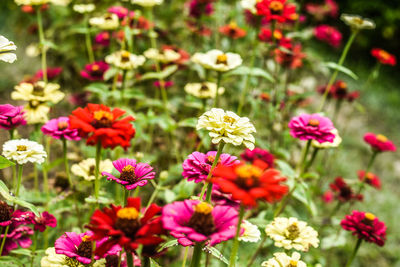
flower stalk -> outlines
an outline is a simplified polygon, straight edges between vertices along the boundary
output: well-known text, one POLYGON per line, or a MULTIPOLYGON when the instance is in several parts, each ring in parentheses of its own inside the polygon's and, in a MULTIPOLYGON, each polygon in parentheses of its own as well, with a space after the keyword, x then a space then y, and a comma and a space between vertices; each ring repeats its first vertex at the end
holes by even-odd
POLYGON ((6 226, 3 239, 2 240, 0 247, 0 257, 1 257, 5 243, 5 241, 6 241, 9 228, 9 224, 8 226, 6 226))
POLYGON ((200 266, 200 264, 202 253, 203 244, 201 243, 196 243, 194 247, 192 258, 191 264, 190 267, 196 267, 200 266))
POLYGON ((357 241, 357 242, 353 250, 352 254, 346 264, 346 267, 350 267, 361 245, 362 241, 362 240, 360 237, 357 241))
POLYGON ((244 216, 244 212, 245 210, 243 205, 241 205, 240 208, 239 213, 239 217, 237 226, 236 233, 233 243, 233 245, 230 257, 229 266, 230 267, 235 267, 236 263, 236 256, 238 251, 239 245, 239 241, 238 239, 240 234, 241 226, 242 221, 244 216))
POLYGON ((18 165, 18 172, 17 187, 16 186, 15 196, 17 197, 19 196, 19 192, 22 181, 23 165, 18 165))
POLYGON ((95 61, 92 45, 91 37, 90 32, 89 17, 87 13, 85 16, 86 31, 85 34, 85 39, 86 47, 88 55, 89 62, 91 63, 95 61))
POLYGON ((68 160, 67 153, 67 141, 64 137, 62 140, 63 144, 63 155, 64 165, 65 169, 69 184, 72 190, 73 187, 73 184, 70 173, 68 160))
POLYGON ((99 172, 100 167, 101 155, 101 142, 98 142, 96 146, 96 152, 95 163, 96 161, 95 170, 95 181, 94 186, 95 192, 96 206, 99 206, 99 201, 98 203, 99 197, 100 182, 99 178, 100 170, 99 172))
POLYGON ((214 103, 213 107, 215 108, 218 107, 219 103, 219 89, 221 82, 222 76, 222 72, 217 72, 217 87, 215 95, 214 103))
POLYGON ((41 52, 41 63, 43 75, 43 80, 46 84, 48 82, 47 75, 47 68, 46 49, 45 40, 43 28, 42 14, 41 13, 40 7, 36 9, 37 19, 38 27, 39 37, 41 52))

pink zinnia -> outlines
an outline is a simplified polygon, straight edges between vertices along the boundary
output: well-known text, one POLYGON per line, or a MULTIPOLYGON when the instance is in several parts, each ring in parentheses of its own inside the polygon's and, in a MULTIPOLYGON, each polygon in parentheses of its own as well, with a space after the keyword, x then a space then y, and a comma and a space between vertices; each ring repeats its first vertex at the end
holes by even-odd
POLYGON ((78 135, 78 130, 76 129, 71 129, 70 127, 69 118, 67 117, 58 117, 60 118, 53 119, 49 121, 44 125, 43 125, 41 129, 43 133, 43 134, 48 135, 56 139, 64 139, 77 141, 81 139, 78 135))
POLYGON ((328 118, 322 116, 318 114, 302 114, 302 115, 292 118, 288 125, 290 129, 290 133, 294 138, 298 138, 301 140, 315 140, 319 142, 319 143, 330 142, 332 143, 335 137, 335 135, 331 132, 334 128, 332 121, 328 118))
POLYGON ((21 125, 25 125, 26 121, 24 117, 25 111, 23 110, 23 106, 15 106, 8 104, 3 104, 5 105, 0 105, 0 128, 7 130, 13 129, 21 125))
POLYGON ((351 215, 346 215, 345 219, 342 220, 341 223, 342 228, 348 231, 351 231, 353 235, 355 235, 360 239, 362 239, 368 242, 374 243, 380 246, 384 245, 386 238, 386 227, 384 223, 378 220, 375 215, 371 213, 367 213, 354 210, 351 215))
POLYGON ((369 172, 365 173, 365 171, 363 170, 359 170, 358 172, 358 176, 359 180, 368 184, 378 189, 381 189, 381 181, 379 177, 373 173, 369 172))
POLYGON ((314 33, 315 37, 319 40, 327 43, 332 46, 336 48, 340 46, 342 38, 342 34, 334 27, 327 25, 320 25, 314 28, 314 33))
MULTIPOLYGON (((215 151, 210 151, 205 154, 197 151, 189 155, 187 159, 182 164, 183 169, 182 176, 186 178, 190 181, 194 180, 195 184, 200 182, 205 181, 210 171, 216 155, 218 153, 215 151)), ((226 154, 221 154, 217 165, 231 166, 231 165, 239 163, 237 157, 226 154)))
POLYGON ((386 136, 380 134, 376 135, 373 133, 366 133, 364 136, 364 141, 370 145, 373 150, 377 152, 392 151, 396 151, 396 147, 393 143, 393 142, 389 140, 386 136))
POLYGON ((104 46, 109 46, 110 42, 110 33, 106 31, 105 32, 101 32, 99 33, 95 36, 95 40, 96 44, 98 44, 104 46))
POLYGON ((212 207, 210 204, 196 200, 187 200, 179 202, 175 202, 164 207, 162 213, 162 221, 165 229, 170 230, 170 234, 176 238, 181 245, 186 246, 194 245, 195 242, 206 242, 208 245, 213 246, 223 241, 229 240, 235 236, 236 228, 238 221, 238 213, 234 208, 227 206, 218 206, 212 207))
POLYGON ((116 14, 117 15, 119 19, 121 19, 125 18, 128 14, 129 10, 126 8, 122 6, 113 6, 107 9, 109 10, 106 10, 110 13, 116 14))
POLYGON ((99 61, 95 62, 85 65, 85 68, 80 73, 82 77, 91 81, 100 81, 104 80, 104 73, 109 69, 109 65, 106 63, 102 61, 99 61))
MULTIPOLYGON (((63 70, 63 68, 61 67, 56 67, 52 68, 47 68, 46 72, 47 74, 47 79, 51 81, 52 80, 53 80, 59 76, 63 70)), ((38 71, 37 71, 33 78, 35 78, 39 80, 43 79, 43 71, 42 69, 38 71)))
POLYGON ((31 212, 26 212, 19 210, 15 210, 5 202, 4 201, 0 201, 0 225, 1 227, 5 227, 10 225, 13 224, 16 226, 23 224, 28 224, 32 223, 32 217, 33 213, 31 212))
POLYGON ((166 89, 173 86, 174 84, 174 82, 172 81, 156 81, 152 84, 156 87, 159 88, 161 88, 161 83, 164 83, 164 89, 166 89))
POLYGON ((149 179, 153 179, 155 177, 155 173, 150 165, 145 163, 137 163, 135 159, 122 158, 112 162, 114 166, 120 174, 119 178, 117 178, 111 174, 106 172, 102 172, 102 176, 107 176, 107 180, 112 180, 124 186, 128 190, 134 189, 138 186, 143 186, 147 184, 149 179))
MULTIPOLYGON (((1 256, 7 255, 13 250, 18 248, 19 245, 22 248, 27 248, 31 246, 32 242, 29 236, 34 234, 34 232, 30 227, 26 226, 16 226, 18 225, 14 223, 9 226, 9 228, 8 233, 5 240, 3 251, 1 256)), ((0 234, 0 240, 3 240, 4 236, 4 234, 0 234)))
POLYGON ((34 230, 37 231, 44 232, 46 229, 46 227, 51 227, 53 228, 57 226, 57 219, 51 214, 46 211, 42 213, 41 213, 39 217, 34 216, 34 221, 33 219, 34 226, 34 230))
POLYGON ((252 150, 248 149, 247 149, 240 155, 243 160, 247 162, 252 163, 257 159, 262 161, 268 164, 268 168, 273 168, 274 166, 274 161, 275 159, 273 154, 272 154, 267 150, 262 149, 258 147, 257 147, 252 150))

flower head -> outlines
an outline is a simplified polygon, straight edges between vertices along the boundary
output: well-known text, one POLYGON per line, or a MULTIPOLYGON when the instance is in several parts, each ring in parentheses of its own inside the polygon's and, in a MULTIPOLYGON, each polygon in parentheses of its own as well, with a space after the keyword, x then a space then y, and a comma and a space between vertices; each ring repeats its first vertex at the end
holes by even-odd
POLYGON ((110 13, 115 14, 117 15, 119 19, 123 19, 124 18, 128 15, 129 11, 128 9, 122 6, 110 6, 107 11, 110 13))
POLYGON ((396 65, 396 57, 392 54, 391 54, 384 50, 379 48, 373 48, 371 51, 371 55, 374 57, 382 64, 394 66, 396 65))
MULTIPOLYGON (((190 83, 186 84, 184 88, 185 92, 194 96, 202 99, 209 98, 215 98, 217 89, 217 87, 216 83, 208 82, 204 82, 202 83, 190 83)), ((221 87, 219 87, 218 92, 219 96, 220 95, 224 94, 225 88, 221 87)))
POLYGON ((104 31, 99 33, 95 36, 95 43, 105 47, 109 46, 110 42, 110 33, 108 31, 104 31))
POLYGON ((306 56, 302 51, 302 47, 300 43, 292 45, 287 39, 283 39, 284 42, 280 42, 280 45, 284 47, 286 49, 284 50, 277 48, 274 51, 275 57, 275 61, 280 64, 284 66, 288 67, 292 69, 296 69, 303 66, 303 60, 306 56))
POLYGON ((374 243, 380 246, 384 245, 386 238, 386 227, 384 223, 380 221, 375 215, 371 213, 367 213, 354 210, 351 215, 346 215, 345 218, 341 222, 342 228, 348 231, 351 231, 353 235, 357 236, 357 238, 362 239, 368 242, 374 243))
POLYGON ((180 59, 181 57, 181 55, 177 52, 172 49, 164 49, 161 51, 160 51, 157 49, 153 48, 149 48, 143 53, 146 58, 161 62, 162 63, 168 63, 176 61, 180 59))
POLYGON ((0 60, 9 63, 13 63, 17 58, 17 56, 11 51, 15 51, 17 48, 15 44, 11 41, 10 41, 6 38, 4 36, 0 35, 0 60))
POLYGON ((219 144, 221 141, 225 143, 230 143, 236 146, 243 144, 249 149, 253 149, 255 140, 252 133, 257 131, 254 126, 247 117, 240 117, 233 112, 217 108, 212 108, 211 110, 206 112, 199 118, 196 128, 198 130, 205 128, 209 131, 209 135, 212 139, 212 143, 219 144))
POLYGON ((31 6, 36 5, 42 5, 46 4, 50 2, 50 0, 14 0, 17 5, 25 5, 23 6, 27 5, 31 6))
POLYGON ((256 243, 256 242, 260 241, 261 237, 261 233, 257 226, 253 224, 246 220, 243 220, 242 224, 241 222, 241 227, 244 231, 240 234, 239 239, 239 241, 256 243))
POLYGON ((268 22, 274 20, 281 23, 286 22, 292 22, 297 20, 299 16, 296 12, 296 5, 291 3, 287 3, 287 0, 262 0, 257 2, 256 7, 257 15, 263 16, 265 21, 268 22))
POLYGON ((80 73, 82 77, 91 81, 100 81, 104 80, 104 76, 105 72, 109 69, 109 65, 106 63, 102 61, 98 61, 85 65, 84 71, 83 69, 80 73))
MULTIPOLYGON (((63 69, 62 67, 56 67, 52 68, 48 68, 46 69, 47 79, 50 80, 50 81, 55 79, 62 73, 63 69)), ((42 80, 43 78, 43 73, 44 73, 42 69, 41 69, 37 71, 34 76, 34 79, 38 80, 42 80)))
POLYGON ((223 241, 229 240, 235 236, 237 221, 238 223, 238 213, 234 208, 227 206, 218 206, 212 207, 210 204, 196 200, 187 200, 173 203, 165 206, 162 211, 162 221, 165 229, 170 230, 170 234, 176 238, 181 245, 186 246, 192 245, 196 242, 207 242, 211 247, 223 241))
POLYGON ((377 189, 381 189, 381 181, 379 177, 375 174, 371 172, 367 172, 367 173, 363 170, 359 170, 357 173, 360 181, 372 186, 373 187, 374 187, 377 189))
POLYGON ((144 64, 145 60, 145 57, 141 55, 138 56, 130 53, 130 52, 123 50, 119 51, 116 51, 110 55, 106 56, 105 61, 109 64, 111 64, 118 68, 125 70, 135 69, 136 68, 144 64))
POLYGON ((220 27, 219 30, 220 33, 233 39, 237 39, 242 38, 246 36, 246 31, 243 29, 237 26, 238 25, 234 22, 232 22, 228 24, 220 27))
POLYGON ((39 103, 49 102, 55 104, 59 102, 64 98, 65 94, 59 90, 60 86, 54 83, 47 83, 40 81, 33 84, 29 83, 22 83, 14 87, 15 91, 12 92, 11 97, 14 100, 22 100, 31 102, 36 101, 39 103))
POLYGON ((274 155, 267 150, 257 147, 252 150, 246 148, 244 152, 240 155, 243 160, 247 162, 252 163, 256 161, 256 160, 260 160, 268 164, 269 169, 270 168, 274 167, 274 162, 275 158, 274 155))
POLYGON ((24 117, 25 111, 23 110, 23 106, 15 106, 8 104, 3 104, 5 105, 0 105, 0 128, 7 130, 13 129, 21 125, 25 125, 26 121, 24 117))
POLYGON ((277 253, 273 253, 274 257, 268 260, 269 261, 265 261, 260 265, 263 267, 307 267, 306 263, 300 260, 301 256, 298 252, 293 252, 291 256, 289 256, 285 253, 281 252, 277 253))
POLYGON ((4 233, 0 232, 0 239, 3 240, 5 239, 4 247, 1 256, 7 255, 13 250, 18 248, 19 245, 22 248, 27 248, 31 246, 32 242, 29 236, 33 235, 34 233, 33 229, 27 226, 18 224, 16 223, 11 223, 13 224, 9 225, 8 233, 6 236, 4 233))
POLYGON ((312 227, 308 226, 306 222, 300 221, 296 218, 292 217, 288 218, 280 217, 276 217, 265 229, 266 234, 275 241, 274 245, 277 247, 282 247, 287 250, 292 249, 303 251, 308 251, 311 246, 318 247, 319 243, 318 234, 312 227))
POLYGON ((312 15, 318 20, 322 20, 326 17, 329 16, 333 18, 336 18, 338 14, 338 4, 333 0, 325 0, 324 3, 320 4, 310 3, 306 3, 305 8, 307 12, 308 13, 312 15))
POLYGON ((342 177, 339 177, 335 178, 334 182, 330 184, 330 189, 332 190, 335 197, 338 201, 342 202, 346 202, 354 200, 362 200, 363 196, 360 194, 356 194, 352 189, 346 182, 342 177))
POLYGON ((24 116, 28 124, 33 124, 44 123, 48 121, 48 114, 50 110, 50 108, 46 103, 42 103, 38 101, 34 100, 33 101, 29 101, 27 105, 23 107, 25 112, 24 116))
POLYGON ((123 110, 116 108, 112 110, 107 106, 100 104, 89 104, 84 108, 76 108, 69 117, 70 119, 70 128, 78 130, 81 137, 87 138, 87 145, 95 145, 100 141, 104 149, 105 148, 115 148, 116 146, 120 146, 126 149, 130 144, 131 139, 135 136, 135 130, 131 123, 135 119, 131 116, 120 118, 126 113, 123 110))
POLYGON ((396 146, 385 136, 381 134, 376 135, 372 133, 366 133, 364 136, 364 141, 369 144, 374 151, 379 152, 392 151, 396 151, 396 146))
POLYGON ((139 186, 143 186, 147 184, 149 179, 154 179, 155 173, 150 165, 145 163, 137 163, 135 159, 122 158, 112 162, 114 167, 121 174, 118 178, 107 172, 102 172, 101 174, 107 177, 107 180, 112 180, 124 186, 128 190, 132 190, 139 186))
POLYGON ((44 232, 46 229, 46 227, 51 227, 53 228, 57 226, 57 219, 51 214, 46 211, 44 211, 44 212, 39 215, 41 216, 34 216, 33 222, 34 226, 34 230, 37 231, 44 232))
POLYGON ((362 17, 358 15, 342 14, 340 18, 345 24, 349 26, 354 30, 371 29, 375 29, 376 26, 373 20, 366 18, 362 18, 362 17))
POLYGON ((12 224, 16 226, 23 224, 24 225, 32 223, 33 213, 29 212, 25 212, 20 210, 14 210, 14 208, 3 201, 0 201, 0 226, 3 227, 3 228, 12 224))
MULTIPOLYGON (((215 151, 210 151, 205 154, 197 151, 189 155, 187 159, 182 164, 183 169, 182 176, 186 178, 190 181, 194 180, 197 183, 205 181, 208 175, 211 170, 212 165, 215 159, 217 152, 215 151)), ((229 166, 239 163, 237 157, 226 154, 221 154, 218 161, 218 165, 229 166)))
POLYGON ((164 0, 131 0, 131 3, 134 4, 139 5, 143 7, 153 7, 153 6, 162 4, 164 0))
MULTIPOLYGON (((95 180, 95 165, 96 163, 94 158, 89 158, 82 161, 77 164, 73 164, 71 167, 71 172, 75 175, 83 178, 87 181, 91 181, 95 180)), ((105 172, 111 172, 113 168, 112 160, 106 159, 101 161, 100 160, 100 164, 99 169, 100 173, 105 172)))
POLYGON ((112 13, 108 13, 104 15, 103 16, 90 18, 89 21, 90 25, 91 25, 98 28, 102 30, 114 30, 119 27, 119 19, 117 15, 112 13))
POLYGON ((78 130, 76 129, 71 129, 70 127, 69 118, 67 117, 58 117, 60 118, 53 119, 49 121, 44 125, 43 125, 41 129, 43 133, 43 134, 48 135, 56 139, 62 139, 73 140, 77 141, 81 139, 78 135, 78 130))
POLYGON ((314 28, 314 35, 316 39, 323 41, 336 48, 340 46, 342 38, 342 34, 334 27, 327 25, 320 25, 314 28))
POLYGON ((297 138, 301 140, 315 140, 319 142, 319 143, 330 142, 332 143, 335 137, 335 135, 331 132, 334 128, 333 124, 329 118, 322 116, 318 114, 302 114, 302 115, 292 118, 288 125, 290 129, 290 133, 292 137, 297 138))
POLYGON ((189 8, 189 16, 195 19, 198 19, 202 17, 203 16, 209 16, 214 12, 213 3, 214 0, 190 0, 187 4, 189 8))
POLYGON ((209 51, 206 53, 195 53, 192 57, 192 61, 204 67, 204 68, 222 72, 226 72, 236 68, 242 64, 242 59, 239 54, 231 53, 225 53, 219 50, 214 49, 209 51))
POLYGON ((341 143, 342 142, 342 138, 339 135, 338 130, 334 128, 334 129, 330 131, 335 135, 335 139, 334 137, 333 142, 327 142, 319 143, 318 141, 314 140, 312 140, 312 146, 321 149, 334 148, 338 147, 341 143))
POLYGON ((2 155, 8 159, 15 161, 19 164, 24 164, 30 162, 40 164, 44 162, 47 155, 42 145, 36 142, 25 139, 20 139, 16 140, 9 140, 3 144, 3 150, 2 155))
POLYGON ((74 11, 82 14, 87 13, 89 13, 95 10, 96 6, 93 4, 76 4, 72 6, 74 11))

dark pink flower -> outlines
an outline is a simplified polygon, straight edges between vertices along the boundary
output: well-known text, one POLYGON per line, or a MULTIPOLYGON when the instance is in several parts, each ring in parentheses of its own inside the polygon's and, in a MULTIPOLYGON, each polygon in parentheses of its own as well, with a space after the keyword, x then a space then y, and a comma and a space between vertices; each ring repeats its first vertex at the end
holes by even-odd
POLYGON ((0 225, 1 227, 5 227, 10 225, 13 224, 16 226, 18 226, 22 224, 32 224, 33 214, 32 212, 26 212, 19 210, 15 210, 5 202, 4 201, 0 201, 0 225))
POLYGON ((24 117, 25 111, 23 110, 24 106, 15 106, 8 104, 3 104, 5 105, 0 105, 0 128, 7 130, 13 129, 21 125, 25 125, 26 121, 24 117))
POLYGON ((334 199, 334 193, 330 190, 328 190, 323 194, 322 199, 325 203, 331 203, 334 199))
POLYGON ((314 16, 317 20, 322 20, 324 17, 329 16, 336 18, 338 14, 338 4, 333 0, 325 0, 324 4, 307 3, 305 6, 306 11, 310 14, 314 16))
POLYGON ((102 172, 102 175, 107 177, 107 180, 112 180, 124 186, 128 190, 134 189, 138 186, 143 186, 147 184, 149 179, 153 179, 155 177, 155 173, 150 165, 145 163, 137 163, 135 159, 122 158, 112 162, 114 166, 120 174, 119 178, 118 178, 107 172, 102 172))
POLYGON ((350 187, 342 177, 339 177, 335 178, 334 182, 330 184, 330 187, 332 191, 334 196, 338 201, 342 202, 346 202, 354 200, 362 201, 363 197, 363 195, 354 193, 353 189, 350 187))
POLYGON ((99 61, 95 62, 85 65, 85 68, 80 73, 82 77, 91 81, 100 81, 104 80, 104 73, 109 69, 109 65, 106 63, 102 61, 99 61))
POLYGON ((238 213, 234 208, 227 206, 218 206, 212 207, 210 204, 196 200, 187 200, 180 202, 175 202, 164 207, 162 213, 162 221, 165 229, 170 230, 170 234, 176 238, 181 245, 186 246, 194 245, 195 242, 206 242, 208 245, 213 246, 223 241, 229 240, 235 236, 236 228, 238 221, 238 213))
MULTIPOLYGON (((8 232, 4 245, 3 251, 1 256, 7 255, 13 250, 18 248, 19 245, 22 248, 29 248, 32 243, 31 238, 30 240, 29 236, 34 234, 34 232, 30 227, 26 226, 18 226, 18 225, 14 223, 9 226, 8 232)), ((4 236, 4 232, 5 228, 3 228, 0 232, 0 240, 3 240, 4 236)))
POLYGON ((301 140, 315 140, 320 143, 329 142, 333 142, 335 135, 331 132, 334 128, 333 124, 329 118, 322 116, 318 114, 302 114, 302 115, 292 118, 288 125, 290 129, 290 133, 292 137, 297 138, 301 140))
MULTIPOLYGON (((232 197, 232 194, 222 192, 217 184, 214 184, 212 188, 212 193, 211 197, 212 203, 216 204, 214 205, 226 206, 230 206, 236 209, 238 209, 240 205, 240 201, 236 200, 235 201, 232 197)), ((204 201, 205 199, 206 195, 205 197, 204 195, 204 201)))
MULTIPOLYGON (((61 67, 55 67, 53 68, 47 68, 46 72, 47 74, 47 78, 49 81, 53 80, 59 76, 63 70, 63 68, 61 67)), ((38 80, 42 80, 43 78, 43 70, 39 70, 34 76, 34 78, 38 80)))
POLYGON ((327 25, 320 25, 314 28, 314 36, 319 40, 327 43, 332 46, 336 48, 340 46, 342 39, 342 34, 334 27, 327 25))
POLYGON ((106 31, 98 33, 95 37, 95 43, 105 47, 109 46, 110 42, 110 33, 106 31))
POLYGON ((269 168, 273 168, 274 166, 274 162, 275 158, 273 154, 272 154, 267 150, 257 147, 252 150, 246 148, 246 150, 240 155, 243 160, 247 162, 252 163, 257 159, 267 163, 269 168))
POLYGON ((117 15, 119 19, 123 19, 124 18, 128 15, 129 11, 128 9, 122 6, 113 6, 107 9, 109 10, 106 10, 110 13, 116 14, 117 15))
POLYGON ((374 173, 370 172, 365 173, 365 171, 363 170, 359 170, 358 172, 358 176, 359 180, 368 184, 377 189, 381 189, 381 182, 380 178, 376 175, 374 173))
POLYGON ((174 84, 174 82, 173 81, 158 81, 158 80, 154 82, 153 85, 158 88, 161 88, 161 83, 163 82, 164 84, 164 88, 166 89, 173 86, 174 84))
MULTIPOLYGON (((205 154, 197 151, 189 155, 187 159, 182 163, 183 170, 182 175, 190 181, 194 180, 195 184, 200 182, 205 181, 210 171, 216 155, 218 153, 215 151, 210 151, 205 154)), ((226 154, 221 154, 220 158, 217 165, 231 166, 231 165, 239 163, 237 157, 226 154)))
POLYGON ((34 217, 34 230, 42 232, 46 230, 46 227, 51 227, 53 228, 57 226, 57 219, 51 214, 46 211, 42 213, 41 213, 39 217, 34 217))
POLYGON ((380 134, 376 135, 373 133, 366 133, 364 136, 364 141, 370 145, 373 150, 377 152, 392 151, 396 151, 396 147, 393 143, 393 142, 389 140, 386 136, 380 134))
POLYGON ((384 223, 378 220, 378 219, 375 215, 371 213, 367 213, 354 210, 351 215, 346 215, 345 219, 342 220, 341 223, 342 228, 348 231, 351 231, 353 235, 357 236, 357 238, 362 239, 367 242, 375 243, 380 246, 384 245, 386 238, 386 227, 384 223))
POLYGON ((206 15, 204 16, 209 16, 213 13, 214 9, 213 10, 212 2, 215 0, 192 0, 187 4, 189 8, 189 16, 198 19, 202 17, 200 16, 206 15))
POLYGON ((77 129, 71 129, 70 127, 69 118, 67 117, 61 117, 54 119, 50 120, 45 124, 42 126, 41 130, 43 134, 51 136, 52 138, 59 139, 64 139, 77 141, 80 140, 77 129))

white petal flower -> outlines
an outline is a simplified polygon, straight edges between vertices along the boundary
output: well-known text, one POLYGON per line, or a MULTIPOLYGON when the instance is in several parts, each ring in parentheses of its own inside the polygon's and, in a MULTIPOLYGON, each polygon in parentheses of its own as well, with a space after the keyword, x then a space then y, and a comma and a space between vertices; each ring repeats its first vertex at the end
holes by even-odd
POLYGON ((260 2, 257 0, 241 0, 240 4, 243 9, 248 10, 252 13, 255 14, 257 12, 256 7, 257 2, 260 2))
POLYGON ((43 163, 47 155, 42 145, 36 142, 25 139, 18 139, 16 140, 9 140, 3 144, 3 151, 2 155, 10 160, 15 161, 19 164, 24 164, 28 162, 36 163, 40 164, 43 163))
POLYGON ((236 68, 242 64, 242 57, 238 54, 227 52, 229 53, 225 53, 219 50, 214 49, 209 51, 206 53, 196 53, 193 55, 191 60, 196 63, 199 64, 205 68, 214 70, 216 71, 225 72, 236 68))
MULTIPOLYGON (((95 165, 96 163, 94 158, 89 158, 82 161, 77 164, 73 164, 71 167, 71 172, 75 175, 79 177, 81 177, 88 181, 96 180, 95 179, 95 165)), ((111 173, 113 169, 113 165, 111 160, 107 159, 106 160, 100 161, 99 171, 102 172, 106 172, 111 173)))
POLYGON ((34 101, 30 101, 24 108, 25 113, 24 116, 28 123, 28 124, 32 124, 45 123, 49 120, 48 118, 48 114, 50 110, 50 107, 45 104, 41 104, 41 103, 35 100, 34 101))
POLYGON ((319 143, 318 141, 314 140, 312 140, 312 146, 313 146, 320 149, 332 148, 336 148, 337 147, 341 144, 342 140, 342 138, 340 137, 337 129, 334 129, 330 132, 335 135, 335 137, 332 143, 331 142, 327 142, 319 143))
POLYGON ((261 233, 256 225, 253 224, 246 220, 242 220, 244 221, 241 224, 241 228, 245 229, 244 230, 244 231, 240 236, 238 239, 240 240, 238 241, 251 242, 258 242, 261 238, 261 233))
POLYGON ((106 56, 105 61, 109 64, 111 64, 121 69, 127 70, 134 69, 144 64, 145 60, 146 60, 144 56, 140 55, 136 55, 124 50, 120 50, 122 51, 117 51, 113 53, 110 55, 106 56))
POLYGON ((93 11, 94 11, 96 6, 93 4, 75 4, 73 7, 73 9, 74 11, 82 14, 85 13, 89 13, 93 11))
POLYGON ((68 267, 70 266, 66 264, 66 256, 62 254, 57 254, 54 247, 50 247, 46 249, 45 254, 46 254, 41 260, 41 267, 68 267))
MULTIPOLYGON (((205 98, 215 98, 216 94, 217 84, 215 83, 209 82, 205 82, 203 83, 190 83, 186 84, 184 88, 185 92, 194 96, 202 99, 205 98)), ((225 89, 226 88, 220 87, 217 94, 221 95, 224 93, 225 89)))
POLYGON ((58 89, 60 89, 60 85, 53 83, 47 83, 40 81, 34 84, 28 83, 22 83, 14 87, 15 91, 12 92, 11 97, 14 100, 34 101, 43 102, 50 102, 55 104, 59 102, 64 98, 65 94, 58 89))
POLYGON ((175 61, 181 58, 181 55, 173 50, 171 49, 166 49, 164 50, 160 53, 158 49, 152 48, 150 48, 143 53, 145 57, 146 57, 153 60, 159 61, 163 63, 167 63, 175 61))
POLYGON ((199 119, 196 128, 197 130, 205 128, 209 131, 209 135, 212 139, 212 143, 219 144, 221 141, 225 143, 230 143, 236 146, 243 144, 251 150, 254 149, 255 140, 252 133, 257 131, 254 126, 247 117, 240 117, 232 111, 225 111, 222 109, 214 108, 209 111, 205 112, 199 119))
POLYGON ((106 14, 100 17, 94 17, 89 19, 89 24, 103 30, 113 30, 119 27, 119 19, 117 15, 112 13, 108 13, 110 14, 106 14))
POLYGON ((51 1, 49 0, 14 0, 17 5, 42 5, 47 3, 51 1))
POLYGON ((366 18, 362 18, 361 16, 357 15, 346 14, 342 14, 340 18, 346 24, 352 28, 356 30, 367 29, 375 29, 376 26, 373 20, 366 18))
POLYGON ((68 5, 69 5, 72 0, 50 0, 50 1, 53 5, 64 6, 64 7, 68 5))
POLYGON ((132 5, 133 4, 135 4, 145 7, 153 7, 153 6, 162 4, 164 0, 131 0, 132 5))
POLYGON ((296 218, 292 217, 288 218, 280 217, 276 217, 273 222, 268 225, 265 230, 266 234, 275 241, 274 245, 277 247, 282 247, 285 249, 292 249, 303 251, 308 251, 309 246, 318 247, 319 243, 318 234, 312 227, 308 226, 306 222, 300 221, 296 218))
POLYGON ((298 252, 294 252, 293 251, 292 256, 289 256, 285 253, 279 252, 281 253, 274 253, 274 258, 269 259, 269 260, 262 263, 261 266, 266 267, 307 267, 306 263, 300 260, 301 256, 298 252))
POLYGON ((8 39, 1 35, 0 36, 0 60, 4 61, 8 63, 13 63, 17 58, 15 54, 10 52, 17 50, 15 49, 17 48, 13 42, 8 40, 8 39))

